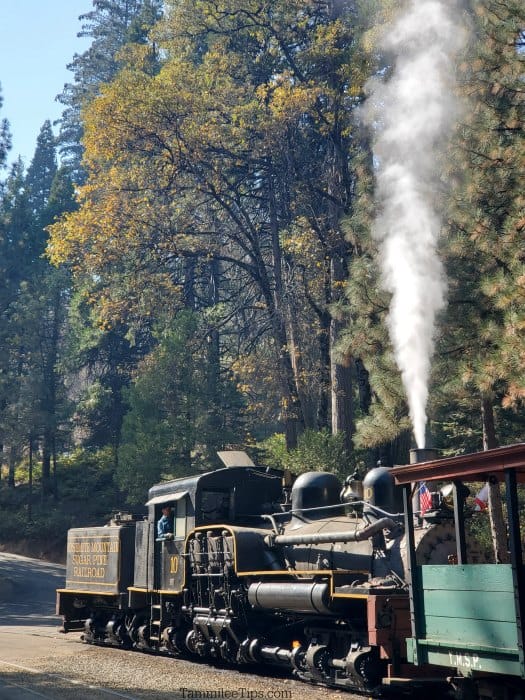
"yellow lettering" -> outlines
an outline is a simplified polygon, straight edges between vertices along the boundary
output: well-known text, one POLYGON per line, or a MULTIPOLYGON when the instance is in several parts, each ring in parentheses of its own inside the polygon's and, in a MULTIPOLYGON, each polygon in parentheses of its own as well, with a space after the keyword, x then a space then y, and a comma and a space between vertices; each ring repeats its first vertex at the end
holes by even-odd
POLYGON ((119 553, 119 540, 114 539, 107 541, 96 540, 91 543, 91 552, 98 553, 119 553))
POLYGON ((92 563, 91 559, 91 555, 81 554, 74 554, 73 557, 73 563, 76 564, 85 565, 89 565, 92 563))
POLYGON ((71 541, 68 545, 68 550, 73 553, 85 553, 90 551, 90 542, 71 541))
POLYGON ((77 578, 86 578, 90 579, 94 578, 99 579, 105 579, 106 571, 105 567, 74 566, 73 569, 73 576, 77 578))
POLYGON ((118 554, 120 550, 120 543, 119 539, 113 536, 109 538, 105 535, 77 539, 71 539, 68 543, 68 552, 69 562, 72 566, 73 573, 73 577, 79 579, 104 579, 106 578, 110 555, 118 554))
MULTIPOLYGON (((107 565, 108 561, 108 556, 105 554, 95 554, 92 556, 93 564, 98 565, 103 565, 103 566, 107 565)), ((92 563, 90 562, 85 562, 88 563, 92 563)))
POLYGON ((178 567, 178 557, 176 556, 171 556, 170 559, 170 573, 173 574, 177 573, 178 567))

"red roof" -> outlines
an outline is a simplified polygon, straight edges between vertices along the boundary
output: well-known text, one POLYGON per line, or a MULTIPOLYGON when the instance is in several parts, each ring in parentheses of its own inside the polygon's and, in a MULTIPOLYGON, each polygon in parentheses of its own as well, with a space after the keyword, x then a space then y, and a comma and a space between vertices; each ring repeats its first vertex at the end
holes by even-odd
POLYGON ((465 481, 485 481, 489 475, 496 475, 500 481, 504 478, 504 470, 511 468, 517 469, 517 481, 525 484, 525 443, 517 444, 469 454, 432 460, 393 468, 392 473, 398 485, 419 481, 430 481, 459 479, 465 481))

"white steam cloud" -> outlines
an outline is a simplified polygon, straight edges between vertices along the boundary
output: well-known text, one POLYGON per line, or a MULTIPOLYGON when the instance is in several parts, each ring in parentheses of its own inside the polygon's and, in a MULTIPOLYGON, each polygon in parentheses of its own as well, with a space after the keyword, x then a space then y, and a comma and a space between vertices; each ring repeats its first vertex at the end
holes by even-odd
POLYGON ((385 80, 375 79, 367 85, 369 96, 365 109, 365 119, 376 131, 374 158, 377 169, 376 193, 381 211, 373 225, 373 235, 379 244, 383 286, 392 293, 388 323, 391 338, 407 396, 417 447, 425 447, 426 412, 430 366, 434 345, 434 326, 436 314, 445 306, 446 286, 443 268, 436 251, 441 225, 439 202, 443 187, 439 180, 440 156, 458 114, 458 105, 454 95, 454 60, 465 39, 465 31, 453 9, 454 0, 412 0, 383 39, 382 47, 393 53, 393 71, 385 80))

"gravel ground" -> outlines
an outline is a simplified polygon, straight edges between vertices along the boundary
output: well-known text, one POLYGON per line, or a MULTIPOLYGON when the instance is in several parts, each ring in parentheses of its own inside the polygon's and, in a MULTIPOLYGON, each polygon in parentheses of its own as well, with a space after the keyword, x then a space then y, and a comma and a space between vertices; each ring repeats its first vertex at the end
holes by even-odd
MULTIPOLYGON (((49 698, 66 700, 108 700, 109 696, 145 700, 194 700, 208 698, 215 700, 326 700, 338 698, 342 700, 352 700, 361 696, 314 686, 275 674, 266 676, 229 669, 217 668, 197 662, 166 658, 108 648, 78 646, 76 654, 69 644, 69 654, 36 657, 29 659, 11 660, 10 665, 1 667, 1 679, 14 687, 22 685, 49 698)), ((0 688, 0 698, 4 698, 0 688)))
POLYGON ((331 699, 354 700, 364 697, 342 691, 330 690, 297 681, 290 676, 274 673, 267 666, 265 675, 232 668, 216 668, 203 663, 82 644, 78 633, 58 634, 59 621, 54 612, 55 589, 63 586, 64 566, 0 552, 0 700, 109 700, 114 697, 129 700, 327 700, 331 699))

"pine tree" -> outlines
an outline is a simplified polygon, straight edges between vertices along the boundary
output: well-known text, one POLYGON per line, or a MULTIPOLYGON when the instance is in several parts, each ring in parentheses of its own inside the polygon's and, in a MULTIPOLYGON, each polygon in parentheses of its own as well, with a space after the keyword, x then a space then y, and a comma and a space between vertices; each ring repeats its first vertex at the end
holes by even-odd
POLYGON ((463 155, 464 168, 451 174, 460 184, 457 189, 447 240, 448 268, 452 292, 444 350, 457 361, 458 370, 449 376, 457 378, 456 387, 474 396, 479 442, 495 445, 498 437, 519 426, 511 427, 510 410, 519 408, 525 395, 524 353, 525 330, 523 268, 523 232, 525 228, 525 198, 523 192, 523 173, 525 169, 525 103, 523 85, 524 54, 520 46, 525 18, 525 9, 521 2, 508 2, 504 8, 491 0, 485 0, 476 5, 475 33, 470 55, 463 67, 464 91, 470 98, 469 109, 456 142, 456 150, 463 155))
POLYGON ((35 226, 43 227, 42 217, 49 201, 52 185, 57 171, 56 142, 52 129, 50 121, 46 120, 41 128, 37 140, 34 156, 27 170, 25 181, 25 186, 28 193, 29 203, 35 218, 35 226))
MULTIPOLYGON (((0 171, 4 168, 7 161, 8 154, 11 147, 11 137, 9 123, 7 119, 3 118, 0 121, 0 171)), ((3 105, 3 99, 1 89, 1 83, 0 86, 0 110, 3 105)))
POLYGON ((78 18, 83 22, 79 36, 93 38, 91 46, 81 54, 76 54, 67 68, 73 73, 73 82, 65 85, 63 91, 57 98, 65 107, 60 123, 60 131, 58 139, 63 163, 67 164, 77 181, 82 181, 81 159, 83 150, 81 144, 83 130, 81 113, 84 107, 98 95, 102 84, 109 83, 122 66, 117 53, 129 42, 146 43, 148 31, 161 16, 162 0, 93 0, 94 9, 78 18))
POLYGON ((25 337, 25 329, 20 312, 20 298, 27 285, 31 258, 30 232, 32 219, 28 200, 24 186, 24 167, 20 158, 11 168, 3 189, 0 205, 0 312, 3 320, 0 327, 0 438, 3 448, 7 452, 9 469, 8 482, 12 488, 15 483, 15 467, 21 455, 22 447, 27 442, 30 418, 27 403, 23 401, 24 389, 24 378, 27 374, 27 346, 25 337))
MULTIPOLYGON (((523 426, 518 414, 510 412, 520 406, 523 383, 523 194, 522 190, 523 156, 523 52, 520 46, 525 18, 522 2, 498 3, 485 0, 473 4, 472 15, 474 32, 459 72, 460 90, 467 103, 458 131, 451 142, 448 171, 444 175, 451 197, 449 214, 441 241, 441 255, 448 269, 448 307, 439 322, 431 383, 429 410, 434 443, 450 451, 476 450, 499 439, 517 439, 523 426)), ((368 234, 374 212, 371 182, 373 165, 363 147, 363 163, 359 166, 357 204, 347 224, 348 234, 360 252, 350 270, 348 343, 352 351, 363 359, 369 374, 372 402, 358 423, 357 444, 378 447, 391 441, 406 443, 406 406, 385 327, 389 299, 378 291, 377 251, 368 234)), ((390 3, 381 3, 387 10, 390 3)))

